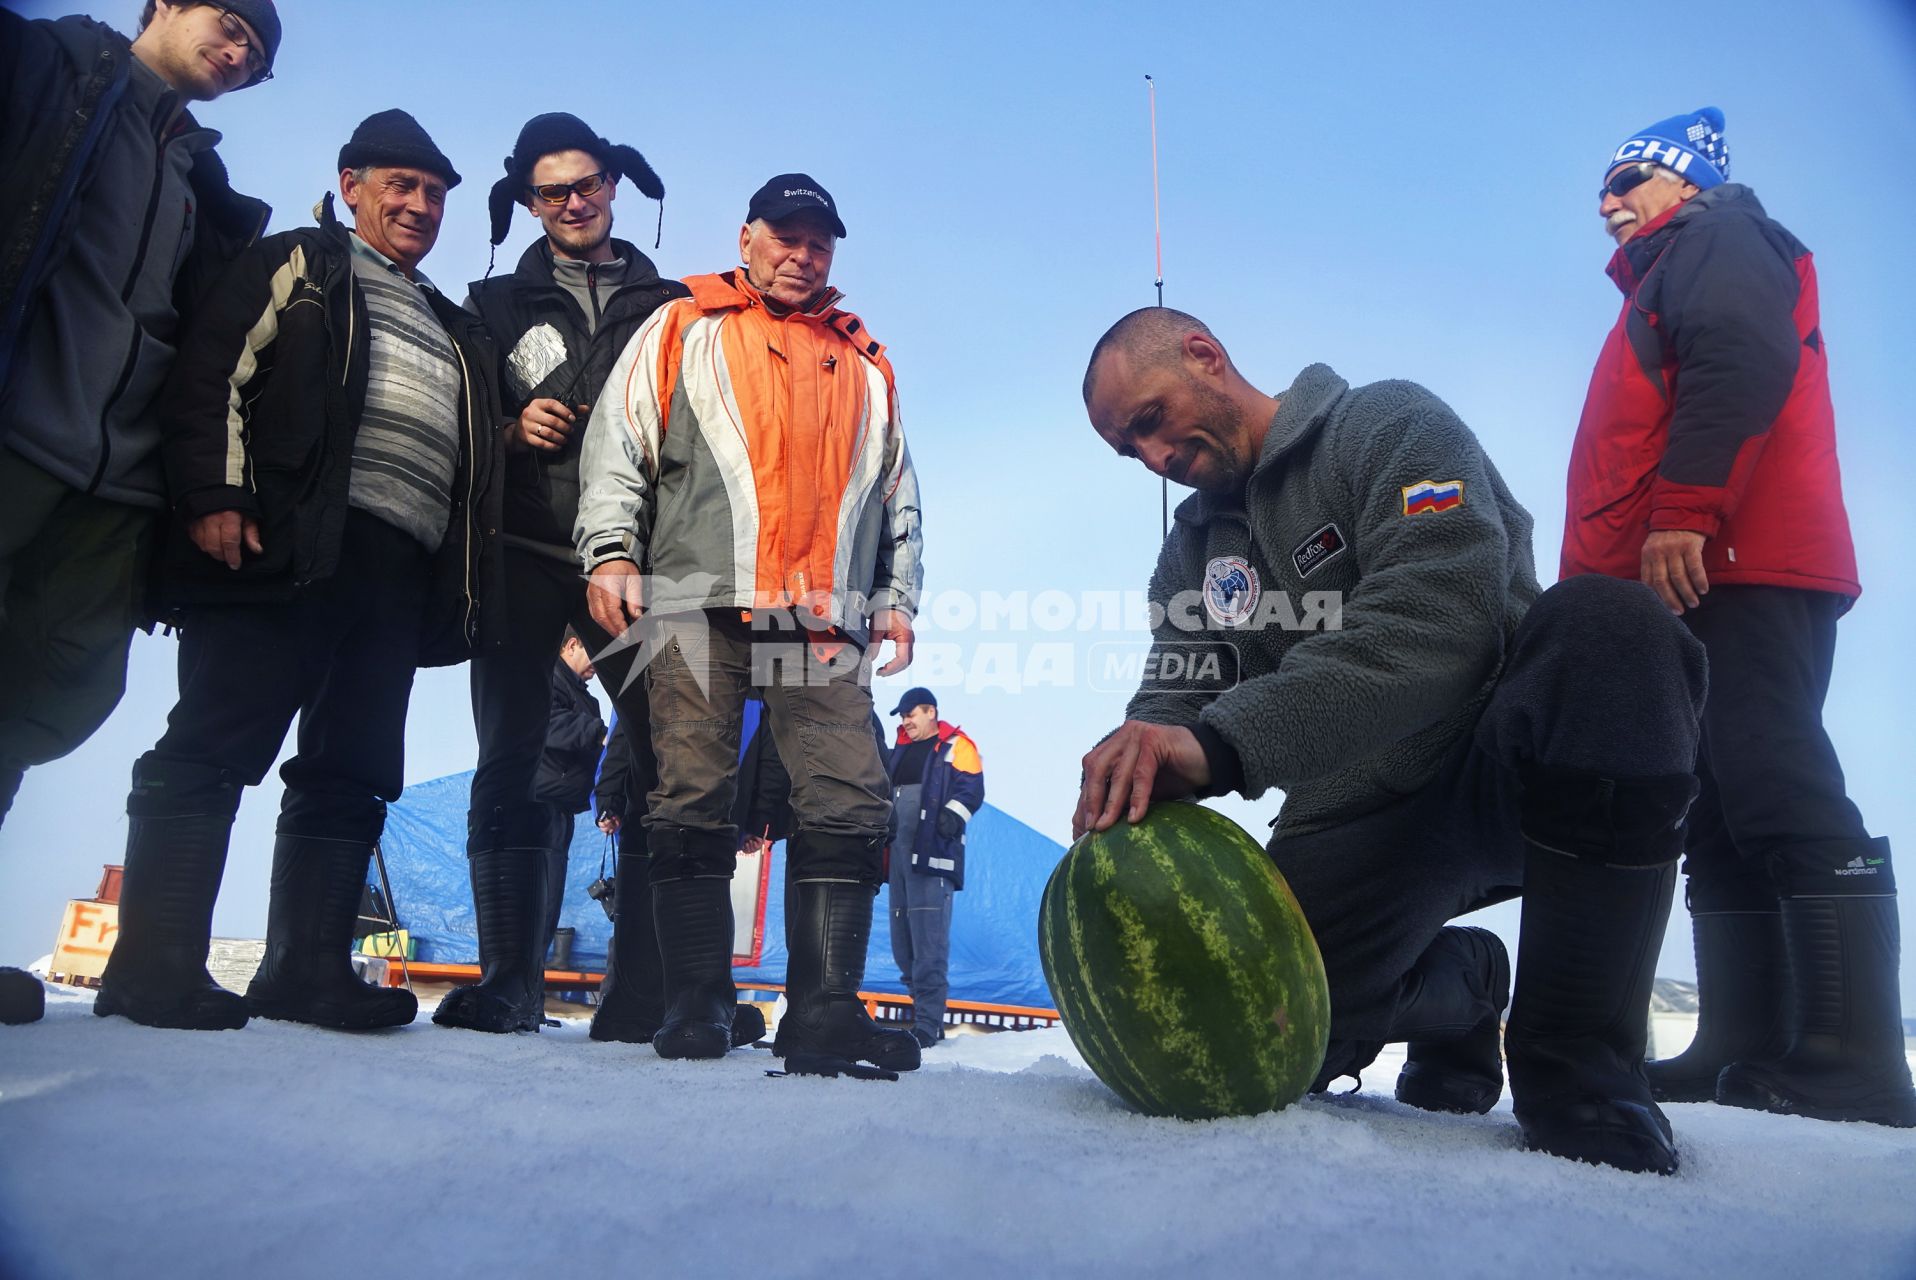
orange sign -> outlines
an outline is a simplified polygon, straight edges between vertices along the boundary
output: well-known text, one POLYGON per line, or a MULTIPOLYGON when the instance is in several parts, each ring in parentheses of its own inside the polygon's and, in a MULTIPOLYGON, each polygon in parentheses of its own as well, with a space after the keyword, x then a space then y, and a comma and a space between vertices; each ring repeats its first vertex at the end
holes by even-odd
POLYGON ((118 904, 86 900, 71 900, 67 908, 50 965, 50 972, 71 977, 98 978, 102 975, 119 930, 118 904))

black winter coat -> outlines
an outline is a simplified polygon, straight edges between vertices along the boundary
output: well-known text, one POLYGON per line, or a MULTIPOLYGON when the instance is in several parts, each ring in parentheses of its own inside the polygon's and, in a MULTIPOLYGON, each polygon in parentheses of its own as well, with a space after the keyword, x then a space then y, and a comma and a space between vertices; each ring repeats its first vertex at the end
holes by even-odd
MULTIPOLYGON (((237 259, 186 335, 161 401, 163 461, 178 517, 169 530, 161 576, 161 601, 170 611, 193 604, 283 600, 335 571, 347 514, 354 445, 366 399, 370 349, 367 304, 352 270, 349 232, 335 217, 330 193, 316 209, 318 225, 272 235, 237 259), (197 549, 185 535, 184 521, 228 509, 259 519, 264 550, 233 571, 197 549)), ((475 317, 431 290, 426 291, 462 362, 461 442, 448 532, 434 559, 419 665, 455 665, 497 636, 501 608, 499 542, 502 451, 492 343, 475 317)))
MULTIPOLYGON (((576 298, 553 279, 553 256, 549 241, 543 236, 528 247, 512 275, 473 282, 469 299, 495 339, 499 356, 498 376, 504 420, 514 419, 531 399, 552 398, 573 408, 595 401, 617 358, 646 319, 662 304, 689 292, 683 284, 660 278, 650 258, 628 242, 614 240, 614 251, 627 262, 626 282, 605 299, 596 328, 590 328, 576 298)), ((579 417, 563 449, 525 449, 508 455, 503 526, 508 534, 571 552, 580 489, 579 456, 590 413, 579 417)))
MULTIPOLYGON (((134 113, 129 86, 134 58, 128 38, 106 25, 82 16, 33 21, 0 9, 0 171, 7 179, 0 183, 0 403, 5 403, 21 335, 49 278, 67 265, 80 210, 90 201, 129 198, 112 183, 98 187, 104 143, 116 129, 152 127, 134 113)), ((174 304, 184 330, 227 264, 262 235, 271 211, 263 202, 234 192, 218 155, 209 149, 197 154, 188 178, 197 205, 192 242, 174 277, 174 304)), ((73 458, 75 424, 3 424, 0 434, 21 427, 59 433, 45 447, 58 447, 68 462, 91 467, 93 461, 73 458)), ((77 445, 103 451, 104 441, 77 445)))
POLYGON ((592 806, 595 775, 608 733, 598 705, 585 683, 561 658, 555 664, 551 681, 551 704, 547 735, 533 786, 534 799, 559 807, 563 813, 576 814, 592 806))

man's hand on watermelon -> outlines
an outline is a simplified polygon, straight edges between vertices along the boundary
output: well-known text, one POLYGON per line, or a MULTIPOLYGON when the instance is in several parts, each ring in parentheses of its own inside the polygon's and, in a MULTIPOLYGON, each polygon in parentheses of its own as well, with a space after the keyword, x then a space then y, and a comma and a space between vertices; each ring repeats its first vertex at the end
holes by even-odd
POLYGON ((1124 723, 1084 757, 1080 797, 1073 821, 1074 840, 1088 831, 1105 831, 1121 818, 1131 822, 1141 821, 1153 801, 1188 797, 1206 788, 1211 780, 1210 768, 1198 739, 1191 729, 1132 720, 1124 723))

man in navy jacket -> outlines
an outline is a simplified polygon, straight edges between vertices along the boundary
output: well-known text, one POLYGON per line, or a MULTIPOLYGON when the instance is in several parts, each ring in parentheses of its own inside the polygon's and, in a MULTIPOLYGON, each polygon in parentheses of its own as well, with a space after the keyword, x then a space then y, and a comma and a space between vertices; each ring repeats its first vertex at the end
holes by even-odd
POLYGON ((890 864, 890 920, 894 956, 914 1001, 913 1035, 926 1048, 942 1039, 946 999, 952 895, 963 887, 967 825, 984 803, 982 762, 975 744, 961 729, 939 719, 936 700, 929 690, 916 686, 905 693, 892 713, 902 718, 897 742, 888 759, 894 811, 890 864))

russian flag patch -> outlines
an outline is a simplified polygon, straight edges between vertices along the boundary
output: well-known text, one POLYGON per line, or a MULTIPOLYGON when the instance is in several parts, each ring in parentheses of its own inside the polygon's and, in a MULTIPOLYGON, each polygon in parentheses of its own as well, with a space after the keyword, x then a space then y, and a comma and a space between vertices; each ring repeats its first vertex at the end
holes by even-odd
POLYGON ((1440 513, 1462 506, 1464 502, 1464 483, 1459 480, 1439 481, 1423 480, 1401 488, 1405 516, 1440 513))

